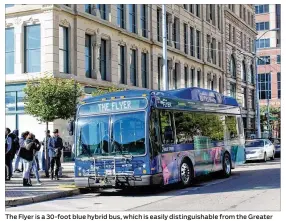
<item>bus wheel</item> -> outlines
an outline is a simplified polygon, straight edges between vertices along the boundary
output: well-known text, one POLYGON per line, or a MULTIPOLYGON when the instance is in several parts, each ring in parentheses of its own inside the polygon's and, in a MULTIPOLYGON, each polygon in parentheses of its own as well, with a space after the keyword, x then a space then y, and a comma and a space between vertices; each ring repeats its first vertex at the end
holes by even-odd
POLYGON ((182 162, 180 168, 181 183, 183 186, 184 187, 190 186, 193 180, 193 168, 191 162, 185 158, 182 162))
POLYGON ((226 178, 230 177, 231 173, 231 159, 229 154, 227 153, 225 153, 223 159, 223 165, 222 176, 226 178))

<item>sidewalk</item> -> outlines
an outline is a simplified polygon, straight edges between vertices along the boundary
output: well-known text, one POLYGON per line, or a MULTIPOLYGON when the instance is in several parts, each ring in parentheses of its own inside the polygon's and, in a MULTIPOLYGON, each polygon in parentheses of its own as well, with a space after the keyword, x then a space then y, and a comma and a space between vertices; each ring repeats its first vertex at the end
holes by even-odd
MULTIPOLYGON (((14 173, 11 180, 5 182, 5 206, 15 206, 32 203, 45 201, 63 197, 71 196, 72 195, 79 194, 79 190, 74 186, 74 174, 72 170, 74 168, 69 165, 62 163, 63 170, 62 172, 63 176, 58 180, 51 180, 48 178, 41 178, 42 185, 37 185, 36 179, 32 177, 32 187, 23 187, 22 182, 22 173, 14 173)), ((40 176, 45 177, 43 171, 40 176)))

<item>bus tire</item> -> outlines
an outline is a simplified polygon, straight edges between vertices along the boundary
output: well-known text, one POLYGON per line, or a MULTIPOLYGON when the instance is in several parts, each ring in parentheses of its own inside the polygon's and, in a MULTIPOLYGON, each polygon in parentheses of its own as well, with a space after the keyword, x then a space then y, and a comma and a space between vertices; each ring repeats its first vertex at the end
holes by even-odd
POLYGON ((226 152, 223 157, 223 160, 222 165, 223 169, 221 173, 222 175, 222 177, 226 178, 230 177, 231 173, 231 158, 228 152, 226 152))
POLYGON ((194 174, 193 171, 193 167, 191 162, 188 158, 184 158, 182 162, 181 163, 180 168, 180 172, 181 184, 183 187, 187 187, 191 185, 193 181, 194 174))

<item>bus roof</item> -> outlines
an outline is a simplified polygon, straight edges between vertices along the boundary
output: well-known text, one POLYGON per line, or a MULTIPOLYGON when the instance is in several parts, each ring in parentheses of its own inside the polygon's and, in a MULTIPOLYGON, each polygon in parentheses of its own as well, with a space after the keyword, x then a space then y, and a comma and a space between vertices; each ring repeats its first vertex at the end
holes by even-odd
POLYGON ((217 92, 211 90, 194 87, 185 88, 174 90, 162 91, 145 89, 147 90, 131 90, 121 91, 109 93, 94 97, 90 97, 83 100, 84 103, 88 103, 93 102, 100 101, 103 99, 109 100, 113 97, 118 98, 122 97, 126 98, 143 97, 141 96, 149 97, 153 96, 160 97, 169 97, 175 99, 182 99, 192 101, 197 101, 205 103, 211 103, 220 104, 239 107, 239 105, 236 99, 232 97, 221 94, 217 92))

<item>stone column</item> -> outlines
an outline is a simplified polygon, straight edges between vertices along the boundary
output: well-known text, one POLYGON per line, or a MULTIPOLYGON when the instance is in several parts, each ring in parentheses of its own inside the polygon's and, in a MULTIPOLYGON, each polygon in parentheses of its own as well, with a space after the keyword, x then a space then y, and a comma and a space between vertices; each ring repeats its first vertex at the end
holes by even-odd
POLYGON ((142 36, 142 26, 140 16, 141 18, 141 7, 142 5, 137 4, 135 5, 136 17, 136 24, 137 32, 139 36, 142 36))
POLYGON ((197 70, 195 68, 191 68, 194 69, 194 78, 193 87, 198 87, 198 81, 197 74, 197 70))
POLYGON ((131 77, 130 73, 131 75, 130 70, 131 66, 132 54, 132 49, 131 51, 130 46, 128 43, 126 46, 126 81, 127 85, 131 85, 131 77))
POLYGON ((96 65, 95 63, 96 73, 96 79, 100 81, 101 81, 100 65, 100 52, 101 42, 101 38, 99 37, 96 38, 95 47, 95 52, 96 50, 95 55, 96 53, 95 58, 95 59, 96 65))
POLYGON ((110 6, 109 4, 109 9, 111 9, 107 12, 109 12, 109 22, 110 20, 112 24, 118 26, 117 23, 117 4, 111 4, 110 6))

